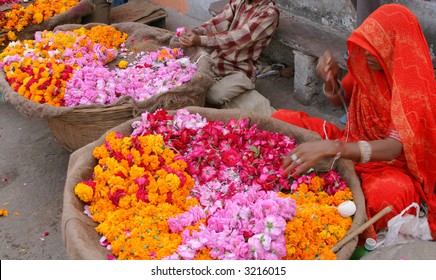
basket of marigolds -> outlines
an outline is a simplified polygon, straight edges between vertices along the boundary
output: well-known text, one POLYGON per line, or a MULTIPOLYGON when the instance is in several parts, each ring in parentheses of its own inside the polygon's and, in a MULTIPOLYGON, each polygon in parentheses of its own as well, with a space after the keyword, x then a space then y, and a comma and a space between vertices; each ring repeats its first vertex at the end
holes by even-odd
POLYGON ((331 170, 332 162, 322 162, 304 174, 293 177, 281 169, 282 159, 300 143, 320 138, 314 133, 269 117, 265 117, 237 109, 216 109, 200 107, 188 107, 172 111, 158 110, 153 113, 147 112, 110 130, 100 138, 71 154, 65 187, 62 223, 62 233, 68 257, 74 259, 212 260, 284 260, 349 259, 357 243, 357 238, 341 243, 350 233, 355 231, 366 219, 363 195, 352 162, 338 159, 331 170), (345 203, 355 204, 355 211, 344 215, 337 208, 345 203))
POLYGON ((132 118, 145 111, 153 112, 158 109, 172 110, 189 106, 204 106, 206 92, 213 82, 212 59, 200 48, 181 49, 176 36, 173 32, 133 22, 108 25, 92 23, 84 25, 72 24, 58 26, 52 31, 42 31, 36 32, 33 40, 18 41, 10 44, 0 55, 0 81, 5 91, 5 101, 11 103, 25 116, 46 119, 55 138, 62 147, 71 152, 97 139, 107 130, 132 118))
POLYGON ((92 0, 68 0, 58 1, 38 0, 22 2, 21 0, 6 0, 1 2, 0 21, 0 50, 3 50, 9 43, 17 40, 32 39, 36 31, 49 30, 53 30, 56 26, 71 23, 80 23, 82 17, 91 14, 94 10, 94 5, 92 0))

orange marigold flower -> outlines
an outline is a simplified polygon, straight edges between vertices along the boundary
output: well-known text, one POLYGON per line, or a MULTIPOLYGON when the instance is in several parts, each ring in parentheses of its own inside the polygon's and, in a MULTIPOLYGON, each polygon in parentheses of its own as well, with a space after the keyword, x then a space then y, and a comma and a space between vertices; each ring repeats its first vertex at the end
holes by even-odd
POLYGON ((17 37, 15 33, 16 32, 11 31, 10 30, 7 34, 9 40, 14 41, 18 38, 17 37))
POLYGON ((2 216, 7 217, 8 215, 8 210, 2 209, 0 209, 0 216, 2 216))
POLYGON ((35 13, 34 15, 34 19, 37 24, 39 24, 43 22, 44 18, 44 16, 40 13, 35 13))
POLYGON ((84 183, 80 183, 75 187, 74 191, 77 196, 84 202, 87 203, 91 201, 93 197, 93 191, 92 187, 84 183))

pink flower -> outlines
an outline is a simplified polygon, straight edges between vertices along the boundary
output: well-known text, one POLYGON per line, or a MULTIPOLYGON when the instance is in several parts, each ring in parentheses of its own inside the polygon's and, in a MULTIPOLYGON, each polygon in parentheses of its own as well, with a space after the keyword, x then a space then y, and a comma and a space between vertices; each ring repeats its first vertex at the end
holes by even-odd
POLYGON ((213 167, 207 166, 203 168, 201 172, 201 178, 204 182, 208 182, 214 179, 216 176, 217 171, 213 167))
POLYGON ((257 234, 252 237, 248 240, 248 244, 251 246, 251 250, 253 254, 254 259, 265 259, 265 255, 270 249, 271 242, 271 238, 269 235, 261 234, 257 234))
POLYGON ((186 33, 186 31, 185 27, 178 27, 176 30, 176 36, 179 37, 181 36, 179 35, 186 33))
POLYGON ((265 220, 265 233, 272 237, 273 238, 281 236, 284 232, 286 228, 286 222, 283 218, 271 215, 268 215, 265 220))
POLYGON ((233 167, 237 165, 240 163, 241 157, 240 153, 239 153, 235 150, 227 150, 222 153, 222 161, 229 167, 233 167))
POLYGON ((191 260, 195 257, 196 251, 189 247, 190 246, 184 245, 180 245, 177 250, 178 255, 184 259, 191 260))
POLYGON ((100 242, 101 246, 106 247, 109 245, 109 242, 108 242, 106 237, 104 236, 103 235, 100 239, 100 242))

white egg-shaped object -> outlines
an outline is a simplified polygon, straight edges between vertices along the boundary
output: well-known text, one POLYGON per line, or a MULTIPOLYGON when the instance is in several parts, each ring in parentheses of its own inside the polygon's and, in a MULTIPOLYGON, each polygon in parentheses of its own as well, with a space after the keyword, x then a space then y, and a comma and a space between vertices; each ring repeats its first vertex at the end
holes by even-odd
POLYGON ((346 201, 337 206, 339 214, 344 218, 345 218, 349 217, 355 214, 356 210, 356 206, 354 202, 352 201, 346 201))

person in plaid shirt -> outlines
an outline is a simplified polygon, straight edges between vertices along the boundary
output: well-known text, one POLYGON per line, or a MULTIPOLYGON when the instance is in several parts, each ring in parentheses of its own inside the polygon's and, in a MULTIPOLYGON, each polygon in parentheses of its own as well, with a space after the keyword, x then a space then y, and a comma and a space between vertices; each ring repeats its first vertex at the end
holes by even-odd
POLYGON ((261 53, 268 45, 276 32, 279 22, 279 11, 272 0, 230 0, 228 4, 213 18, 194 29, 188 30, 180 35, 179 40, 182 47, 200 46, 209 50, 211 58, 215 60, 215 67, 216 81, 207 93, 206 100, 209 104, 223 108, 238 108, 252 111, 269 116, 275 111, 271 106, 269 100, 255 90, 256 69, 260 64, 259 58, 261 53))

